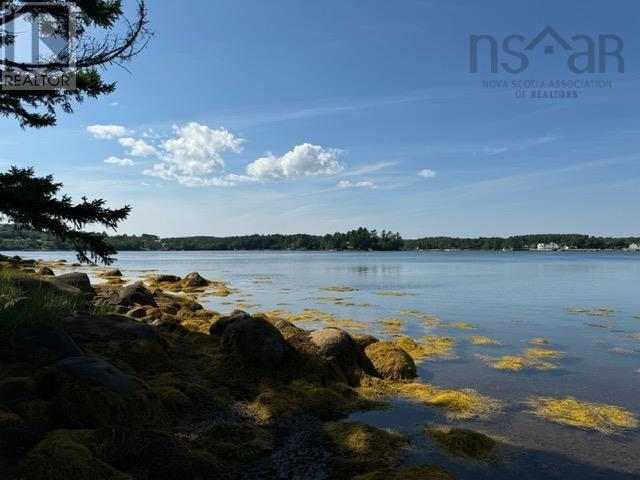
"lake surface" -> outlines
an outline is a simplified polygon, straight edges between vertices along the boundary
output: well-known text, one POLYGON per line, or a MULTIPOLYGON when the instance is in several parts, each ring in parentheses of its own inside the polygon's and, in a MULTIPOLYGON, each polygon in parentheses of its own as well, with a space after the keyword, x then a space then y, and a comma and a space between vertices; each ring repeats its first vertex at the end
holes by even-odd
MULTIPOLYGON (((397 400, 389 411, 358 414, 353 417, 370 423, 407 432, 417 440, 406 461, 410 463, 432 463, 445 466, 459 478, 584 478, 623 479, 640 478, 640 433, 637 429, 612 436, 562 425, 529 414, 525 403, 532 395, 555 397, 573 396, 581 400, 618 406, 640 415, 640 340, 626 335, 640 332, 640 277, 640 254, 628 252, 275 252, 121 252, 116 265, 129 280, 156 272, 184 275, 195 270, 208 279, 226 281, 238 292, 229 297, 207 297, 201 300, 205 307, 224 312, 234 309, 237 302, 256 305, 245 309, 255 312, 282 309, 297 313, 308 307, 369 324, 365 331, 384 338, 389 336, 377 319, 394 316, 407 322, 400 332, 416 338, 426 335, 444 335, 456 339, 455 359, 426 361, 418 367, 422 380, 446 388, 470 388, 505 402, 504 410, 489 421, 451 422, 438 409, 397 400), (426 424, 459 424, 505 438, 511 444, 502 448, 500 461, 493 465, 454 459, 438 451, 422 430, 426 424), (535 336, 551 340, 549 347, 567 353, 555 370, 511 372, 492 368, 486 358, 521 353, 535 336), (473 331, 459 330, 445 325, 429 326, 417 318, 399 314, 404 309, 435 315, 446 323, 467 322, 479 328, 473 331), (603 317, 568 312, 569 307, 613 309, 615 313, 603 317), (496 338, 501 345, 474 345, 465 339, 471 334, 496 338), (352 286, 356 291, 332 292, 320 289, 333 286, 352 286), (341 297, 343 305, 316 297, 341 297), (380 292, 401 292, 404 296, 380 296, 380 292)), ((14 252, 32 258, 73 260, 74 255, 69 252, 14 252)), ((310 329, 320 324, 302 324, 310 329)))

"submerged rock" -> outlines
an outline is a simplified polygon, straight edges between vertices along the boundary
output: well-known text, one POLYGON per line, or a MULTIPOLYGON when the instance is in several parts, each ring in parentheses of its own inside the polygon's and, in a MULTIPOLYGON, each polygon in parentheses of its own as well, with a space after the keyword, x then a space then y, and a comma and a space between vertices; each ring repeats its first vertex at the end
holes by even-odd
POLYGON ((493 458, 493 452, 496 445, 496 441, 484 434, 465 428, 434 428, 427 430, 436 440, 440 447, 452 454, 460 457, 484 460, 489 460, 493 458))
POLYGON ((127 286, 122 289, 119 296, 119 301, 129 302, 132 304, 146 305, 156 307, 158 306, 153 295, 141 282, 138 282, 127 286))
POLYGON ((409 379, 417 377, 416 366, 414 361, 408 353, 394 344, 389 342, 380 341, 372 344, 366 347, 364 353, 371 362, 377 373, 383 378, 393 380, 409 379))

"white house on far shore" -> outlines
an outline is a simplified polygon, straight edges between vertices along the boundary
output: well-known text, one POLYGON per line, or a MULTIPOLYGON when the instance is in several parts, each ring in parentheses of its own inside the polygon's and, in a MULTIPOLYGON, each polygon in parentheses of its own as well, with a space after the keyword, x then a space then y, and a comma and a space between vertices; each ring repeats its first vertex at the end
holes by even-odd
POLYGON ((637 243, 633 243, 629 245, 628 250, 633 251, 640 251, 640 245, 636 244, 637 243))
POLYGON ((541 243, 537 244, 537 250, 559 250, 561 247, 557 244, 553 242, 547 244, 541 243))

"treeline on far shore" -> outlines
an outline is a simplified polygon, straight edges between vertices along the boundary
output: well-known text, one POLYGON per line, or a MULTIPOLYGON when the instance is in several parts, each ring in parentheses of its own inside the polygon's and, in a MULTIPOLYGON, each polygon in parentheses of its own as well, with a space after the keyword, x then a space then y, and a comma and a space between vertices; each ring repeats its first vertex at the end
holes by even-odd
MULTIPOLYGON (((403 239, 400 234, 384 230, 380 232, 361 227, 345 233, 338 232, 322 236, 302 234, 285 235, 279 234, 221 237, 205 236, 162 238, 151 234, 135 235, 104 235, 108 243, 119 251, 206 250, 362 250, 382 251, 449 249, 472 250, 513 250, 535 248, 539 244, 555 244, 562 248, 567 247, 571 249, 624 249, 633 244, 640 244, 640 237, 596 237, 578 234, 541 234, 514 236, 506 238, 498 237, 463 238, 441 237, 427 237, 419 239, 403 239)), ((12 225, 0 225, 0 250, 74 250, 73 245, 63 242, 51 235, 16 228, 12 225)))

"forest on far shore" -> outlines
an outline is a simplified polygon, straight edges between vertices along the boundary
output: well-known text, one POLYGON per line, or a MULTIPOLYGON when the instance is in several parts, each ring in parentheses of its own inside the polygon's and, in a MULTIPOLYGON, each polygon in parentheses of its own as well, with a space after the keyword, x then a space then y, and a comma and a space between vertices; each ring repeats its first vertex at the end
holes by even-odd
MULTIPOLYGON (((567 246, 572 249, 623 249, 634 243, 640 244, 640 237, 599 237, 577 234, 537 234, 507 237, 454 238, 450 237, 427 237, 419 239, 403 239, 400 234, 384 230, 380 232, 361 227, 345 233, 338 232, 322 236, 303 234, 283 235, 285 234, 254 235, 223 237, 203 236, 164 238, 149 234, 135 235, 103 235, 109 245, 120 251, 207 250, 355 250, 390 251, 424 249, 495 250, 533 248, 540 243, 548 244, 554 243, 561 247, 567 246)), ((17 229, 12 225, 0 225, 0 250, 74 250, 74 246, 51 235, 27 230, 17 229)))

